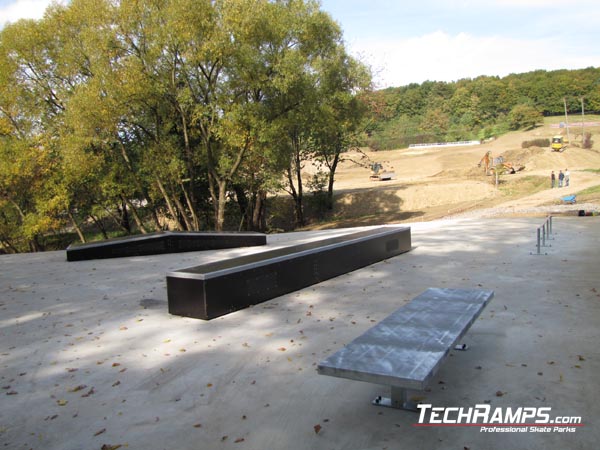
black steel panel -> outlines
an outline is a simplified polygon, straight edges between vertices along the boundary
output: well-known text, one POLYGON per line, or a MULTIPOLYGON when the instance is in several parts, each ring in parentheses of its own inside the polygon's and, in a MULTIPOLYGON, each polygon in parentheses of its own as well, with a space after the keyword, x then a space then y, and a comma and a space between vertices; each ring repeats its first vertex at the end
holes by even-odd
POLYGON ((382 227, 356 233, 259 253, 189 268, 167 274, 167 283, 169 310, 171 314, 208 320, 241 309, 340 275, 411 250, 411 239, 410 228, 403 227, 397 228, 382 227))
POLYGON ((169 232, 165 231, 149 234, 110 239, 102 241, 83 244, 74 244, 69 246, 66 251, 68 261, 77 261, 95 259, 138 256, 158 254, 197 251, 266 245, 266 235, 261 233, 247 232, 236 233, 232 232, 169 232))

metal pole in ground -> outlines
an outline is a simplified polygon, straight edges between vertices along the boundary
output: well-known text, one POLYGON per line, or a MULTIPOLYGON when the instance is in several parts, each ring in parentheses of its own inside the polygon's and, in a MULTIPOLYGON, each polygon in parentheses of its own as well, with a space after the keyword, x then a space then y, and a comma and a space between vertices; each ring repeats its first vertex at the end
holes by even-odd
POLYGON ((545 222, 542 226, 542 246, 545 247, 546 247, 546 224, 545 222))
POLYGON ((541 250, 540 245, 540 229, 538 226, 537 231, 537 254, 539 255, 541 250))

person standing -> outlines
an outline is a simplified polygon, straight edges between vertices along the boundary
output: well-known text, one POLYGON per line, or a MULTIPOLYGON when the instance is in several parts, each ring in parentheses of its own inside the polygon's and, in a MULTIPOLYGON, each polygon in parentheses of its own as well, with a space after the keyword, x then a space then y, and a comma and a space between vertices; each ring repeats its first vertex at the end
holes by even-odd
POLYGON ((552 171, 551 174, 551 188, 554 188, 555 186, 556 181, 556 177, 554 171, 552 171))
POLYGON ((558 186, 559 188, 563 187, 564 174, 561 169, 559 172, 558 179, 558 186))
POLYGON ((570 178, 570 173, 567 167, 565 170, 564 176, 565 186, 567 187, 569 186, 570 178))

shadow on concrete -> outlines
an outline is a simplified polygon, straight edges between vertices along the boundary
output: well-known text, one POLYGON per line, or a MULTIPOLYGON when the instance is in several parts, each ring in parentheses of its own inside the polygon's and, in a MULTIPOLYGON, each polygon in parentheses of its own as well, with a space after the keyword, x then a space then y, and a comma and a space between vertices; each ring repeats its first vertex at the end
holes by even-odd
MULTIPOLYGON (((165 274, 171 270, 238 255, 242 250, 84 262, 69 266, 62 253, 1 256, 0 309, 1 372, 3 405, 0 411, 0 443, 7 448, 73 449, 120 445, 132 448, 360 449, 375 448, 407 448, 593 448, 599 434, 592 424, 576 433, 481 433, 477 427, 418 429, 414 413, 372 407, 369 400, 383 392, 380 386, 316 375, 315 365, 428 287, 480 287, 496 291, 494 299, 465 338, 471 350, 450 357, 425 396, 435 406, 450 406, 553 407, 553 414, 580 416, 588 422, 600 414, 597 398, 588 387, 594 384, 600 359, 595 332, 600 313, 599 284, 589 271, 597 267, 597 233, 600 221, 592 219, 586 224, 568 219, 556 220, 557 239, 548 257, 531 257, 538 218, 495 221, 447 221, 413 226, 413 251, 209 322, 167 315, 165 274)), ((274 245, 310 237, 310 232, 269 237, 274 245)))

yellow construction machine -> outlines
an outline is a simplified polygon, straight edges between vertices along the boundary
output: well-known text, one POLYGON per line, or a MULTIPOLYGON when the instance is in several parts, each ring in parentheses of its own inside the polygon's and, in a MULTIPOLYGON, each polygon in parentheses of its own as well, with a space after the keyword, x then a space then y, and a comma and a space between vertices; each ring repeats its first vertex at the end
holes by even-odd
POLYGON ((567 142, 569 142, 561 135, 556 135, 552 137, 551 146, 552 151, 556 151, 561 152, 565 150, 567 146, 567 142))

